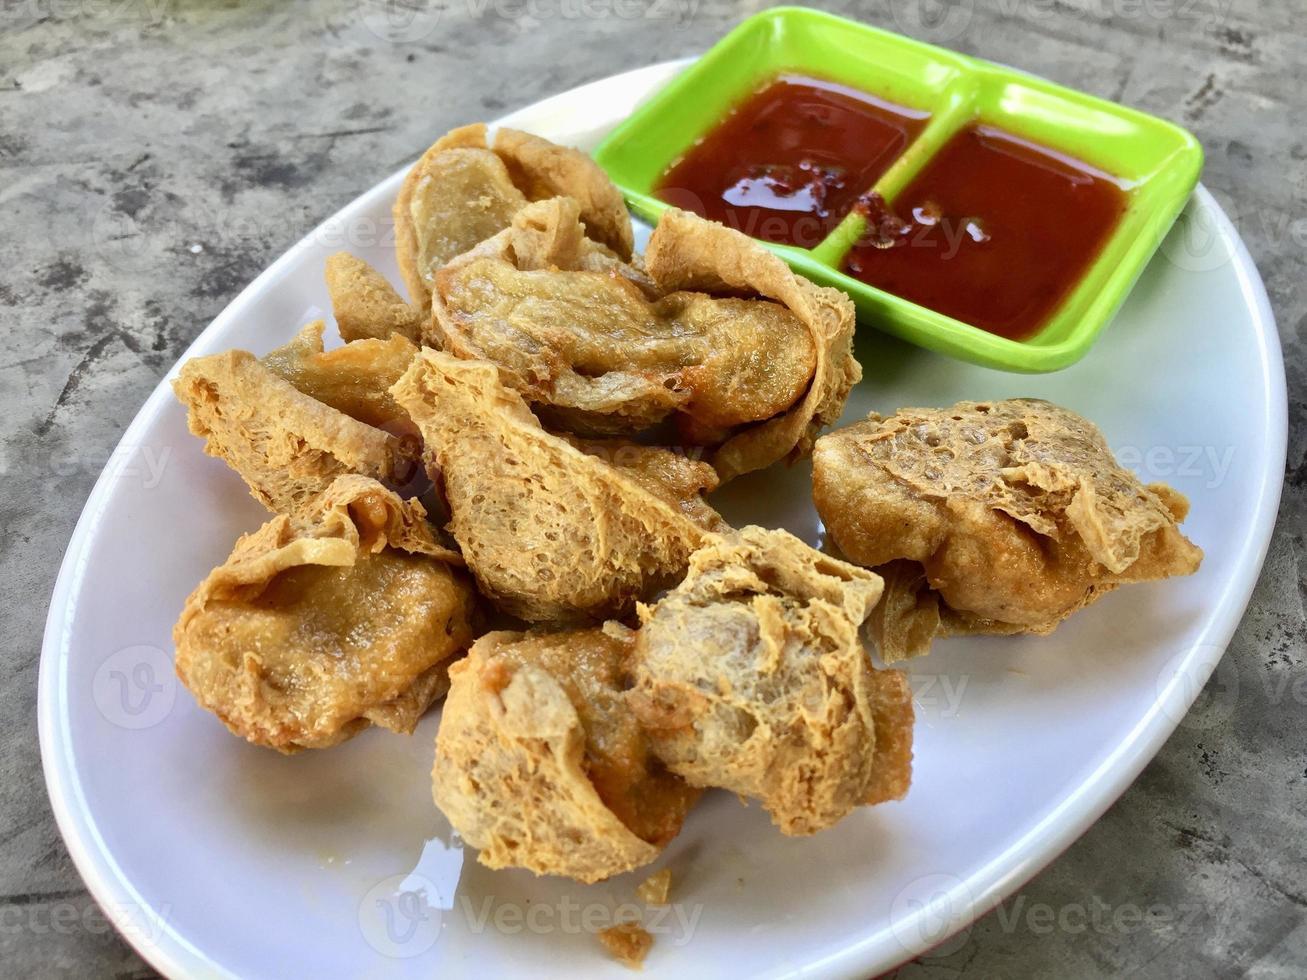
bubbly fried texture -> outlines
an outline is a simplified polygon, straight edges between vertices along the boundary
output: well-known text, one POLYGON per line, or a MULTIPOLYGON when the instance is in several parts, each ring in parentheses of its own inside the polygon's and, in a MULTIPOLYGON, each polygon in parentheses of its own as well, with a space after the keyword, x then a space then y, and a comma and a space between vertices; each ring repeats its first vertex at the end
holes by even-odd
POLYGON ((1098 428, 1074 413, 1038 399, 960 403, 948 409, 903 409, 888 418, 876 415, 820 438, 814 456, 814 496, 819 513, 839 550, 850 560, 871 567, 886 566, 887 595, 871 626, 887 662, 925 653, 934 635, 982 633, 1050 633, 1064 618, 1122 584, 1193 573, 1203 553, 1177 530, 1189 507, 1183 496, 1163 484, 1142 485, 1133 474, 1118 465, 1098 428))
POLYGON ((705 545, 693 555, 684 581, 652 607, 641 606, 630 701, 660 760, 693 785, 721 787, 760 800, 784 834, 809 834, 833 825, 857 806, 903 796, 910 780, 912 706, 906 682, 896 671, 875 672, 859 638, 859 630, 881 593, 881 579, 875 574, 817 552, 788 533, 749 527, 705 545))
POLYGON ((620 194, 603 172, 587 155, 514 130, 498 130, 493 148, 487 145, 485 125, 476 124, 451 131, 430 147, 405 178, 394 207, 398 263, 413 302, 424 311, 430 307, 432 278, 443 264, 507 227, 515 214, 531 200, 566 195, 580 203, 582 218, 593 239, 612 248, 620 259, 630 259, 633 239, 629 217, 620 194))
MULTIPOLYGON (((439 334, 436 345, 467 358, 484 358, 499 365, 506 381, 540 409, 547 419, 574 431, 592 434, 627 433, 650 427, 676 410, 693 419, 696 431, 715 433, 778 416, 802 398, 812 379, 816 356, 811 331, 789 310, 778 303, 685 292, 650 298, 656 287, 585 236, 577 203, 565 197, 534 203, 518 213, 508 229, 445 266, 437 275, 432 309, 439 334)), ((738 248, 755 248, 741 235, 731 241, 738 248)))
POLYGON ((620 439, 587 439, 562 435, 570 444, 584 452, 620 469, 650 493, 677 507, 690 520, 708 531, 725 531, 731 528, 706 501, 702 495, 716 489, 720 479, 709 464, 663 447, 643 445, 620 439))
POLYGON ((248 352, 237 350, 196 358, 186 361, 172 385, 176 396, 187 409, 189 431, 205 440, 205 452, 226 461, 246 482, 253 496, 271 511, 289 514, 309 504, 340 475, 358 474, 387 482, 402 482, 413 469, 416 446, 350 416, 299 390, 248 352))
POLYGON ((327 351, 323 347, 323 321, 316 321, 305 326, 290 343, 267 354, 261 360, 265 366, 305 394, 361 422, 392 432, 408 423, 407 415, 390 396, 389 389, 402 375, 417 352, 417 347, 402 335, 395 334, 385 339, 364 339, 327 351))
POLYGON ((648 476, 613 465, 544 430, 518 394, 502 384, 496 367, 424 348, 392 391, 422 432, 431 466, 438 470, 452 514, 449 526, 483 594, 504 611, 532 622, 583 622, 621 616, 639 600, 674 582, 684 570, 689 556, 710 533, 686 516, 685 506, 646 489, 648 476))
POLYGON ((174 629, 177 674, 202 706, 218 715, 231 731, 249 741, 285 752, 335 745, 373 723, 398 732, 411 732, 418 718, 447 687, 446 661, 472 641, 475 593, 457 555, 436 543, 419 502, 403 500, 371 479, 345 475, 336 480, 308 512, 292 517, 278 515, 257 531, 241 537, 227 561, 211 573, 190 596, 174 629))
MULTIPOLYGON (((792 272, 783 260, 741 233, 687 212, 671 208, 663 214, 651 238, 645 258, 648 273, 662 292, 686 290, 714 295, 759 296, 783 307, 808 330, 815 359, 803 396, 774 418, 730 432, 709 459, 724 481, 784 459, 794 460, 808 454, 818 431, 838 419, 853 385, 861 378, 861 368, 851 353, 855 319, 852 301, 840 290, 819 287, 792 272)), ((758 353, 759 360, 742 369, 741 377, 762 379, 770 370, 765 358, 784 356, 746 327, 736 327, 735 346, 740 350, 758 353)), ((696 422, 714 424, 712 414, 697 417, 692 413, 684 417, 696 422)), ((727 397, 749 397, 737 386, 726 386, 727 397)))
POLYGON ((340 252, 328 257, 325 267, 325 278, 338 331, 346 343, 373 338, 382 340, 398 335, 416 343, 419 339, 425 312, 411 305, 398 294, 387 280, 368 263, 348 253, 340 252))
POLYGON ((616 623, 605 627, 549 633, 491 633, 479 639, 465 659, 450 669, 452 684, 438 733, 433 781, 435 801, 464 839, 479 849, 479 861, 490 867, 520 866, 541 874, 563 874, 589 883, 649 863, 675 835, 699 794, 650 756, 646 739, 624 702, 627 664, 634 634, 616 623))

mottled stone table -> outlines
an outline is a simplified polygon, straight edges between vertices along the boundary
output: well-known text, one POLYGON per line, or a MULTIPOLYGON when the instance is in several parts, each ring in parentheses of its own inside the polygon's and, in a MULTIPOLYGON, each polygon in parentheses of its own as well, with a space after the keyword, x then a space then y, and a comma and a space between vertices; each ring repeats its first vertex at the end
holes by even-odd
MULTIPOLYGON (((407 160, 450 125, 495 115, 590 79, 699 50, 760 4, 719 0, 440 0, 412 0, 411 18, 388 16, 379 0, 326 0, 310 3, 155 0, 5 0, 0 6, 0 461, 4 475, 1 597, 4 649, 0 695, 0 961, 7 976, 151 974, 93 907, 55 829, 42 779, 35 727, 35 685, 45 604, 74 521, 105 458, 149 391, 186 345, 250 279, 306 230, 407 160)), ((1183 122, 1201 136, 1209 157, 1204 180, 1230 211, 1266 280, 1287 356, 1292 428, 1284 500, 1266 568, 1222 674, 1238 676, 1236 703, 1214 725, 1183 725, 1128 792, 1089 833, 950 951, 903 967, 902 976, 1300 977, 1307 973, 1307 686, 1300 683, 1305 653, 1304 327, 1307 323, 1307 34, 1298 0, 877 0, 830 9, 1014 65, 1183 122), (1159 902, 1171 915, 1143 913, 1159 902)))

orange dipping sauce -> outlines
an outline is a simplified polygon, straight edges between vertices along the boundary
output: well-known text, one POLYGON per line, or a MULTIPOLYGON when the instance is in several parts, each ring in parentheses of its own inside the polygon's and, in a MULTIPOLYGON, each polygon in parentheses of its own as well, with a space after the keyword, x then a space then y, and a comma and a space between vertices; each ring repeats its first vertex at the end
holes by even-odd
POLYGON ((858 206, 869 219, 869 229, 845 260, 845 271, 864 282, 1000 336, 1018 340, 1032 336, 1065 299, 1100 252, 1125 211, 1128 197, 1118 180, 1082 162, 987 126, 975 123, 952 138, 897 197, 892 210, 874 195, 863 199, 858 206))
POLYGON ((782 75, 740 104, 664 173, 653 190, 661 200, 724 224, 758 239, 810 248, 820 243, 921 131, 930 116, 832 82, 802 76, 782 75))

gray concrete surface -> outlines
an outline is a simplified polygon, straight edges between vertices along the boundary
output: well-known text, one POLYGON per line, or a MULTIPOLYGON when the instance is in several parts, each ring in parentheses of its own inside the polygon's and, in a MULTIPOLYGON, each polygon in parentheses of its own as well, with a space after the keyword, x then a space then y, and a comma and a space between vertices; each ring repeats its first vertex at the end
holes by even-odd
MULTIPOLYGON (((147 393, 182 349, 257 272, 308 229, 423 148, 434 133, 627 68, 700 50, 759 4, 740 0, 442 0, 441 8, 416 0, 411 19, 387 19, 384 4, 355 0, 303 3, 158 0, 2 0, 0 14, 0 436, 4 486, 0 551, 0 973, 12 976, 147 976, 151 972, 96 914, 54 826, 41 776, 35 724, 37 662, 46 603, 65 544, 100 466, 147 393)), ((1236 708, 1214 728, 1181 727, 1128 793, 1088 834, 961 941, 899 970, 902 977, 1300 977, 1307 974, 1307 711, 1304 701, 1304 531, 1307 527, 1304 396, 1307 248, 1307 39, 1300 0, 881 0, 829 8, 1001 61, 1182 121, 1201 136, 1209 157, 1204 180, 1232 212, 1267 283, 1287 355, 1292 429, 1284 499, 1266 570, 1226 662, 1238 677, 1236 708)))

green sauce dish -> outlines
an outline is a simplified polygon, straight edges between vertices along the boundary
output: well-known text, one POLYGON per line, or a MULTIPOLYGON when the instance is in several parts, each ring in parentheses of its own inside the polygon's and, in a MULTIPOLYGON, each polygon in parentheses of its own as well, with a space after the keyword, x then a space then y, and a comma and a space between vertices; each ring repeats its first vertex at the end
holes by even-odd
MULTIPOLYGON (((1063 369, 1083 356, 1123 302, 1193 191, 1204 157, 1195 136, 1167 121, 1041 79, 818 11, 775 7, 743 22, 611 132, 594 156, 622 191, 634 212, 653 224, 670 205, 658 196, 661 181, 690 152, 710 141, 714 129, 777 78, 800 76, 863 94, 926 119, 842 218, 837 214, 806 247, 765 241, 800 274, 848 293, 857 306, 860 322, 920 346, 996 369, 1033 373, 1063 369), (1085 234, 1099 235, 1056 291, 1040 280, 1042 233, 1075 231, 1079 190, 1071 191, 1063 210, 1046 212, 1058 228, 1036 228, 1038 180, 1006 188, 1007 199, 1022 202, 1027 225, 1005 224, 995 215, 994 247, 986 230, 983 208, 976 220, 953 216, 971 232, 969 262, 914 270, 918 285, 941 276, 936 295, 948 295, 948 277, 967 268, 970 281, 958 284, 959 295, 982 296, 991 275, 996 296, 1019 294, 1024 281, 1032 278, 1045 304, 1025 334, 980 328, 957 312, 962 307, 923 298, 918 303, 864 281, 878 260, 873 248, 888 248, 883 222, 888 213, 906 244, 911 234, 903 218, 931 224, 939 219, 928 200, 931 176, 949 159, 974 166, 975 154, 1018 143, 1052 160, 1069 161, 1119 188, 1119 207, 1094 233, 1085 211, 1085 234), (996 132, 1000 136, 971 156, 958 155, 959 142, 996 132), (976 249, 999 248, 1003 235, 1009 252, 984 253, 976 249)), ((975 200, 982 187, 955 172, 950 185, 957 200, 975 200)), ((1060 177, 1071 186, 1083 183, 1072 168, 1060 177)))

